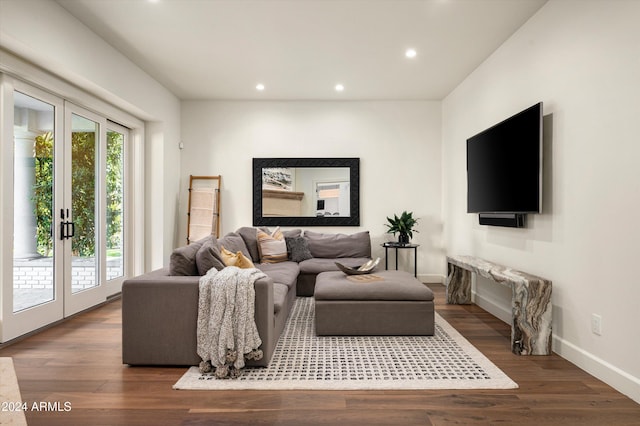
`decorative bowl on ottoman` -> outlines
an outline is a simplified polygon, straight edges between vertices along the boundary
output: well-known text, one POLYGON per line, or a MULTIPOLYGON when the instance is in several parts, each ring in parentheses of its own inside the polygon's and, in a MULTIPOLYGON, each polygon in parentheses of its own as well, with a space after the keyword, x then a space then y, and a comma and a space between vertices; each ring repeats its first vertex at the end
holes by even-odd
POLYGON ((372 272, 380 262, 380 257, 375 260, 371 260, 357 268, 352 268, 344 265, 338 262, 335 262, 336 266, 343 272, 348 275, 357 275, 368 274, 372 272))

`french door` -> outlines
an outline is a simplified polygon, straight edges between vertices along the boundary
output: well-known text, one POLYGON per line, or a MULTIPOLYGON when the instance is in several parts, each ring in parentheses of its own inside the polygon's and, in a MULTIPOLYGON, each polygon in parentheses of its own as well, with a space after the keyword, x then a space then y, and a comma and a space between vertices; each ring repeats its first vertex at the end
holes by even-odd
POLYGON ((12 161, 2 161, 2 197, 12 209, 3 205, 2 275, 2 342, 9 340, 103 302, 109 296, 118 292, 125 275, 126 246, 125 207, 126 151, 129 130, 110 122, 106 118, 38 89, 16 81, 2 85, 3 108, 2 155, 11 154, 12 161), (13 141, 10 147, 4 141, 13 141))
POLYGON ((64 248, 64 284, 64 306, 65 316, 71 315, 103 301, 107 297, 100 275, 106 264, 103 256, 101 244, 105 237, 105 217, 99 213, 104 209, 106 195, 103 196, 104 189, 100 177, 101 171, 105 169, 104 155, 106 144, 106 119, 65 101, 64 187, 63 206, 59 212, 58 225, 64 248))

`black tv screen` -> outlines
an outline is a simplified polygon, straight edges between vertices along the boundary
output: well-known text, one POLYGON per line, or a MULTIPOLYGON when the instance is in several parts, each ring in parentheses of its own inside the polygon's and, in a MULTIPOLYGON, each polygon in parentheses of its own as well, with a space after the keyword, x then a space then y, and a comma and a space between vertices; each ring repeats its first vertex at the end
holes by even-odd
POLYGON ((467 140, 467 212, 472 213, 541 213, 542 165, 542 103, 538 103, 476 135, 467 140))

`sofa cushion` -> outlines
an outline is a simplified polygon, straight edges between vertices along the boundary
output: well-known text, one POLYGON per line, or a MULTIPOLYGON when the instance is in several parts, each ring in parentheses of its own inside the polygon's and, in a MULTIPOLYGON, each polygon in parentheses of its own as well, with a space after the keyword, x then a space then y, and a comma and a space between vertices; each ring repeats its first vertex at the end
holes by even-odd
POLYGON ((273 264, 260 264, 255 266, 265 273, 272 279, 274 283, 285 284, 288 288, 296 285, 298 275, 300 270, 298 264, 294 262, 287 261, 273 264))
POLYGON ((234 266, 245 269, 248 268, 253 268, 255 267, 251 260, 240 251, 233 253, 225 248, 224 246, 221 246, 220 253, 222 257, 223 261, 226 266, 234 266))
POLYGON ((369 232, 365 231, 349 235, 343 234, 326 234, 309 231, 305 231, 304 237, 308 239, 310 251, 314 258, 367 258, 371 256, 371 242, 369 232))
POLYGON ((321 258, 312 258, 299 263, 300 273, 305 274, 318 274, 327 271, 339 271, 339 268, 335 265, 335 261, 347 266, 354 268, 358 267, 371 259, 367 258, 337 258, 333 259, 321 258))
POLYGON ((297 262, 301 262, 305 260, 310 259, 313 257, 310 252, 308 244, 308 240, 303 237, 285 237, 286 244, 287 248, 288 256, 291 261, 297 262))
POLYGON ((175 249, 170 256, 169 271, 169 275, 176 276, 191 276, 198 275, 198 270, 196 262, 196 254, 203 244, 203 240, 199 240, 188 245, 175 249))
POLYGON ((338 300, 361 301, 381 300, 390 301, 434 301, 433 291, 416 279, 413 275, 403 271, 391 271, 381 271, 376 274, 383 280, 368 283, 364 285, 356 282, 350 281, 344 273, 338 272, 328 272, 317 275, 314 300, 338 300))
POLYGON ((273 232, 269 234, 260 229, 257 230, 257 238, 260 255, 260 263, 279 263, 287 260, 287 248, 284 236, 279 227, 277 227, 273 232))
POLYGON ((225 266, 221 257, 216 237, 210 236, 204 242, 196 254, 196 264, 199 275, 205 275, 212 267, 220 270, 224 268, 225 266))
POLYGON ((289 290, 287 286, 283 284, 274 283, 273 287, 274 295, 274 314, 278 314, 283 308, 285 303, 287 294, 289 290))

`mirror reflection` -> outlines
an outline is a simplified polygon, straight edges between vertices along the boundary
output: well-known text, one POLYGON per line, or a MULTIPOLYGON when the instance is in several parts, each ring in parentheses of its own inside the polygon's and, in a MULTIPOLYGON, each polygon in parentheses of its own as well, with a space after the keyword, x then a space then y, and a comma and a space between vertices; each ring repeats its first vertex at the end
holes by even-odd
POLYGON ((313 167, 295 168, 270 167, 262 169, 262 214, 266 217, 347 217, 351 216, 350 183, 350 169, 346 167, 313 167))

